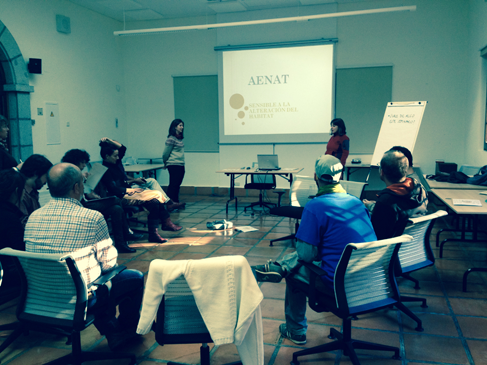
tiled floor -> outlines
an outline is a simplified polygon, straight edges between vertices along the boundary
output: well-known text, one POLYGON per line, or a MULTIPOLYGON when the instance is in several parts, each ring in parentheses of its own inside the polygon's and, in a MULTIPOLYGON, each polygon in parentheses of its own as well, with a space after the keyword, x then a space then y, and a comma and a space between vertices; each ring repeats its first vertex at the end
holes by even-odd
MULTIPOLYGON (((379 354, 367 351, 358 351, 361 364, 396 365, 417 364, 487 364, 487 275, 476 273, 470 275, 467 294, 461 291, 461 281, 464 270, 473 266, 487 267, 487 244, 456 244, 445 245, 445 258, 437 260, 435 266, 417 272, 412 275, 421 280, 421 290, 415 290, 412 283, 399 279, 400 292, 427 297, 429 308, 423 309, 417 303, 407 304, 423 321, 424 333, 414 331, 415 323, 397 310, 386 310, 363 316, 353 323, 352 333, 355 338, 368 340, 400 347, 402 360, 393 360, 386 354, 379 354)), ((290 219, 257 214, 252 216, 240 209, 237 216, 232 204, 228 218, 236 225, 251 225, 260 231, 245 233, 239 233, 232 230, 214 232, 206 229, 206 222, 225 218, 225 198, 184 196, 188 208, 172 215, 173 220, 184 226, 184 230, 174 233, 162 232, 169 240, 167 244, 157 245, 141 241, 132 245, 138 248, 137 253, 120 255, 119 263, 146 273, 152 259, 196 259, 233 254, 244 255, 251 265, 262 264, 269 258, 276 259, 292 251, 289 241, 276 243, 274 247, 269 247, 270 239, 287 235, 292 231, 294 224, 290 219)), ((292 353, 302 348, 278 336, 278 325, 284 321, 284 299, 285 284, 262 283, 261 288, 265 298, 262 304, 264 332, 265 364, 290 364, 292 353)), ((32 332, 27 336, 22 336, 0 355, 1 364, 41 364, 67 353, 70 347, 64 344, 66 338, 32 332)), ((189 364, 199 364, 199 345, 167 345, 161 348, 155 341, 154 332, 145 336, 143 342, 126 347, 123 351, 136 353, 140 365, 152 365, 174 361, 189 364)), ((330 341, 327 336, 331 327, 340 328, 341 321, 331 313, 316 313, 308 309, 309 326, 307 347, 330 341)), ((109 351, 105 340, 92 326, 83 332, 82 343, 84 348, 99 351, 109 351)), ((216 348, 211 345, 212 365, 239 360, 235 345, 227 345, 216 348)), ((350 364, 349 358, 339 353, 302 357, 301 364, 350 364)), ((8 303, 0 308, 0 324, 15 321, 15 303, 8 303)), ((438 228, 444 226, 448 220, 442 220, 435 225, 434 235, 438 228)), ((105 362, 99 364, 125 364, 121 361, 105 362)), ((8 333, 0 333, 1 342, 8 333)))

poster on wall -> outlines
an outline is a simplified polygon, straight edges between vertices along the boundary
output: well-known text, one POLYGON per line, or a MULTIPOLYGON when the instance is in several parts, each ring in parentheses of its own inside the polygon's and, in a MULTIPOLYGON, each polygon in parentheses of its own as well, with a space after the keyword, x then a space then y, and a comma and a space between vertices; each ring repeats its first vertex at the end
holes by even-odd
POLYGON ((54 103, 46 102, 45 105, 46 127, 47 144, 52 145, 61 144, 60 122, 59 113, 59 107, 58 103, 54 103))

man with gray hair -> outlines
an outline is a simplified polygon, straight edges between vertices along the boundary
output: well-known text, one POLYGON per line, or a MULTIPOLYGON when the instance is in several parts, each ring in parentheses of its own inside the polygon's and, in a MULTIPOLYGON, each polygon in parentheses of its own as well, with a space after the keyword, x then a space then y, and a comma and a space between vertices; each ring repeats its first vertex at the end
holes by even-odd
POLYGON ((380 164, 380 178, 386 184, 386 188, 379 192, 377 201, 363 201, 371 213, 373 226, 378 239, 385 239, 400 236, 404 231, 410 217, 427 214, 427 203, 428 201, 426 192, 420 183, 416 180, 407 176, 409 165, 409 160, 403 152, 394 147, 383 155, 380 164))
POLYGON ((102 214, 96 211, 84 208, 79 201, 84 193, 83 178, 79 168, 69 163, 59 163, 51 168, 47 175, 47 181, 52 199, 44 206, 34 211, 30 216, 26 226, 24 236, 27 252, 71 254, 75 260, 87 287, 92 296, 88 303, 88 310, 96 308, 98 312, 94 324, 102 335, 106 335, 109 347, 113 350, 136 336, 136 328, 139 318, 139 311, 142 300, 144 283, 142 273, 136 270, 123 270, 112 278, 110 291, 106 286, 95 287, 89 285, 101 275, 117 266, 117 258, 118 254, 109 235, 106 223, 102 214), (120 317, 116 318, 116 308, 119 304, 120 317))
POLYGON ((315 162, 315 180, 319 188, 317 196, 305 205, 297 235, 296 251, 287 255, 282 259, 276 262, 269 260, 267 264, 253 267, 256 279, 260 281, 280 282, 284 276, 286 280, 285 309, 286 323, 279 326, 280 335, 299 345, 304 345, 306 341, 307 320, 305 315, 307 298, 304 289, 309 283, 309 274, 306 268, 300 265, 297 261, 313 262, 322 268, 326 273, 318 284, 320 289, 334 297, 333 285, 334 273, 344 248, 348 243, 359 243, 377 240, 373 229, 368 211, 359 199, 346 193, 339 182, 344 167, 337 158, 330 155, 323 155, 315 162))

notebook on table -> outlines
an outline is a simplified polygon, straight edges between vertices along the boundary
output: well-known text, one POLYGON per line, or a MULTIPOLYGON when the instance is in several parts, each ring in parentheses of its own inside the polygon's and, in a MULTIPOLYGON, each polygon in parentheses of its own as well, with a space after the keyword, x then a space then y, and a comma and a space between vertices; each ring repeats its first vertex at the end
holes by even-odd
POLYGON ((272 154, 274 155, 257 155, 258 165, 259 170, 263 171, 267 171, 280 170, 280 168, 278 162, 278 155, 272 154))

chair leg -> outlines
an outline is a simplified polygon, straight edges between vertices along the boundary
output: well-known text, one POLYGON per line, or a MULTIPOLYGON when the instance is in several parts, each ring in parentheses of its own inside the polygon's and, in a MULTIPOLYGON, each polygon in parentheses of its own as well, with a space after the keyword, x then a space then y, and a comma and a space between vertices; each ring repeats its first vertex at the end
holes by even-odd
POLYGON ((422 326, 422 322, 410 309, 400 302, 398 302, 393 305, 395 306, 404 313, 412 319, 417 322, 417 327, 414 329, 419 332, 423 332, 424 330, 422 326))
POLYGON ((27 331, 27 328, 20 323, 18 322, 14 322, 3 326, 2 330, 14 330, 3 342, 0 347, 0 353, 2 352, 12 343, 23 333, 27 331))
POLYGON ((276 239, 270 241, 270 246, 273 246, 274 241, 275 242, 287 240, 292 239, 294 240, 295 238, 295 234, 292 234, 290 235, 276 239))
POLYGON ((426 305, 427 300, 424 298, 413 297, 407 296, 401 296, 401 302, 419 302, 423 303, 421 305, 422 308, 428 308, 427 303, 426 305))
POLYGON ((385 351, 390 351, 394 352, 394 358, 396 359, 400 359, 399 350, 399 348, 391 346, 374 343, 369 342, 365 341, 353 340, 355 341, 352 341, 354 350, 355 349, 364 349, 368 350, 385 351))
POLYGON ((419 282, 420 281, 416 279, 409 275, 411 274, 408 273, 402 273, 401 276, 408 280, 409 280, 415 283, 414 289, 420 289, 419 282))
POLYGON ((67 364, 80 365, 85 362, 101 360, 128 359, 130 359, 130 365, 136 365, 136 359, 135 355, 131 354, 122 353, 104 352, 82 352, 81 347, 80 332, 72 333, 72 352, 69 354, 45 364, 46 365, 63 365, 67 364))

